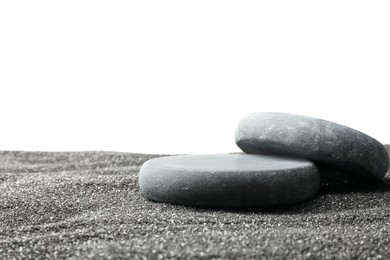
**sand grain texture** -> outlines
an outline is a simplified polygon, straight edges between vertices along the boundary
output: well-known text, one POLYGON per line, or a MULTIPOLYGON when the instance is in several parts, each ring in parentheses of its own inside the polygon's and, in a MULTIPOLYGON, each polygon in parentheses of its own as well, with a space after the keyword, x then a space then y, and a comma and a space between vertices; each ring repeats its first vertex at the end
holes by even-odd
POLYGON ((152 202, 142 197, 139 192, 137 178, 140 167, 144 161, 158 156, 107 152, 74 152, 60 153, 38 152, 0 152, 0 259, 45 259, 49 258, 92 259, 160 259, 164 258, 199 259, 253 258, 258 259, 286 258, 309 259, 315 258, 330 259, 352 258, 359 259, 390 259, 390 178, 388 174, 383 182, 364 187, 345 184, 322 186, 318 195, 313 199, 297 205, 275 208, 238 210, 193 208, 152 202))

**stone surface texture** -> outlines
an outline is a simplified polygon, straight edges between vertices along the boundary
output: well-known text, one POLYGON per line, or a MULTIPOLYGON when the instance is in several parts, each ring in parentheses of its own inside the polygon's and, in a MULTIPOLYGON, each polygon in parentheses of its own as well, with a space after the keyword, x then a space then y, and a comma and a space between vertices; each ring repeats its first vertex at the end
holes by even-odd
POLYGON ((317 192, 320 184, 320 176, 317 169, 312 162, 302 159, 289 158, 276 156, 238 154, 220 154, 218 155, 194 155, 172 156, 154 159, 146 162, 142 167, 139 174, 139 184, 142 194, 146 197, 156 201, 195 206, 226 207, 237 207, 262 206, 288 204, 302 201, 311 197, 317 192))
MULTIPOLYGON (((388 153, 390 153, 390 144, 384 144, 385 147, 388 153)), ((388 174, 390 171, 390 155, 389 158, 389 167, 388 174)))
POLYGON ((326 173, 345 171, 350 178, 359 179, 382 179, 385 175, 389 167, 389 156, 384 146, 379 142, 373 138, 363 133, 343 125, 320 119, 297 115, 281 113, 264 112, 250 114, 243 118, 239 123, 235 133, 236 144, 245 152, 251 154, 274 154, 300 157, 315 161, 320 168, 324 168, 326 173))

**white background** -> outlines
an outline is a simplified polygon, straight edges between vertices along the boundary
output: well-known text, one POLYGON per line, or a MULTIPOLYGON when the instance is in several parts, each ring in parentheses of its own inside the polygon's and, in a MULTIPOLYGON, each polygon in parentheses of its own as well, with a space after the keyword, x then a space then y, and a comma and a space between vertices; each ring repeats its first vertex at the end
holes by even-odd
POLYGON ((279 111, 319 117, 347 125, 371 135, 384 143, 390 143, 389 97, 387 93, 390 85, 390 1, 174 1, 0 1, 0 150, 52 150, 56 151, 103 150, 150 153, 210 153, 239 151, 234 142, 234 130, 239 119, 249 111, 279 111))

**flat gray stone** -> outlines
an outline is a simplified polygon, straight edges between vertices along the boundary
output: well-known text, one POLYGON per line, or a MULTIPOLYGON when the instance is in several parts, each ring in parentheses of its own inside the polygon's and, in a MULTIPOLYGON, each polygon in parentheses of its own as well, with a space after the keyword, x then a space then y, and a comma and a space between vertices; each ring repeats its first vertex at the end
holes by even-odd
POLYGON ((320 176, 314 164, 308 160, 264 155, 251 155, 240 153, 242 154, 198 155, 188 155, 163 157, 150 160, 144 163, 139 174, 139 184, 141 193, 147 198, 155 201, 186 205, 214 207, 245 207, 289 204, 302 201, 311 197, 318 191, 320 183, 320 176))
MULTIPOLYGON (((317 165, 321 172, 325 172, 328 177, 332 177, 332 171, 335 175, 341 172, 351 178, 356 180, 375 179, 382 179, 385 175, 389 167, 389 155, 384 146, 379 142, 373 138, 363 133, 343 125, 320 119, 297 115, 280 113, 264 112, 250 114, 243 118, 238 125, 235 135, 236 144, 245 152, 251 154, 272 154, 298 157, 313 160, 317 165)), ((337 179, 341 176, 335 176, 337 179)))

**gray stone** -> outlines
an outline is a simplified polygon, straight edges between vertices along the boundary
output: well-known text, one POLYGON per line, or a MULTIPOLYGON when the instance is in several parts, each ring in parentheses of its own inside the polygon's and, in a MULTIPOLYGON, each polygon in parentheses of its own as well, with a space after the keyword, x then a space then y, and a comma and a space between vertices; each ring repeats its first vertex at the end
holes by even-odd
MULTIPOLYGON (((343 125, 320 119, 297 115, 280 113, 273 113, 269 112, 265 113, 251 113, 243 118, 238 125, 235 135, 236 144, 245 152, 251 154, 270 154, 292 156, 313 160, 319 168, 321 172, 325 172, 328 177, 332 177, 332 171, 336 175, 342 172, 352 179, 359 180, 382 179, 385 175, 389 166, 389 155, 383 145, 373 138, 363 133, 343 125)), ((334 176, 337 178, 341 176, 334 176)))
POLYGON ((156 201, 195 206, 220 207, 240 207, 278 205, 299 202, 310 198, 318 191, 320 183, 320 176, 314 164, 308 160, 266 155, 250 155, 242 153, 238 154, 202 155, 188 155, 163 157, 150 160, 144 163, 139 174, 139 184, 141 192, 145 197, 156 201))
POLYGON ((386 144, 384 145, 388 153, 390 153, 390 144, 386 144))
MULTIPOLYGON (((390 154, 390 144, 384 144, 385 147, 388 153, 390 154)), ((389 173, 390 171, 390 167, 387 172, 389 173)), ((390 164, 390 157, 389 159, 389 166, 390 164)))

